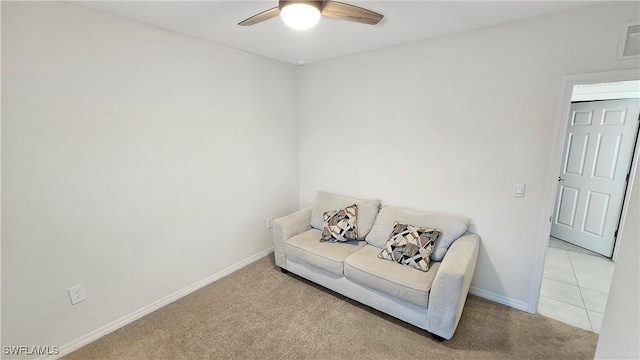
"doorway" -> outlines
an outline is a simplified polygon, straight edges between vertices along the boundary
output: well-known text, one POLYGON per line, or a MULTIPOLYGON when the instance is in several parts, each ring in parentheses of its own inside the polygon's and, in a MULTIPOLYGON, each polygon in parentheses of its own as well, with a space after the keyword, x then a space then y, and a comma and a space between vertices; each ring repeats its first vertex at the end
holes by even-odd
POLYGON ((623 205, 627 200, 626 191, 637 141, 640 106, 640 80, 599 83, 581 83, 573 86, 568 114, 565 118, 566 133, 563 142, 561 162, 548 243, 537 308, 540 314, 598 333, 603 319, 610 284, 613 273, 617 230, 624 215, 623 205))
POLYGON ((558 178, 557 198, 552 221, 551 236, 608 257, 612 257, 623 202, 626 191, 637 134, 640 105, 638 98, 601 99, 611 93, 598 89, 602 87, 627 96, 640 95, 629 91, 623 92, 616 87, 626 90, 639 84, 636 80, 611 84, 597 84, 589 88, 595 90, 591 100, 577 102, 573 96, 565 139, 561 168, 558 178))

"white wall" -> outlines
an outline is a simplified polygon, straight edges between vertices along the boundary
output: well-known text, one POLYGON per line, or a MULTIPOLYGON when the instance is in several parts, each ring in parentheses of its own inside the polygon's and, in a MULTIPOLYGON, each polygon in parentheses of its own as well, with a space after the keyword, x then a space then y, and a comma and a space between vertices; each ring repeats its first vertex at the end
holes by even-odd
POLYGON ((616 61, 617 42, 623 23, 639 19, 639 2, 612 2, 576 10, 340 58, 306 66, 298 71, 299 100, 300 206, 312 205, 315 190, 326 190, 361 197, 378 197, 388 204, 463 214, 471 218, 482 238, 482 246, 473 285, 475 292, 522 309, 529 309, 538 262, 536 250, 548 235, 540 231, 541 219, 551 215, 544 193, 547 176, 558 176, 547 172, 561 97, 563 75, 639 67, 638 60, 616 61), (513 183, 526 183, 526 197, 517 199, 511 196, 513 183))
POLYGON ((273 246, 265 218, 284 215, 298 208, 296 99, 295 70, 293 66, 64 3, 38 2, 2 2, 2 345, 39 345, 60 346, 273 246), (66 289, 81 282, 86 288, 88 300, 71 307, 66 289))
POLYGON ((635 178, 627 211, 626 220, 620 235, 620 245, 603 321, 596 351, 596 359, 640 359, 640 266, 638 261, 640 256, 640 167, 636 167, 635 178))

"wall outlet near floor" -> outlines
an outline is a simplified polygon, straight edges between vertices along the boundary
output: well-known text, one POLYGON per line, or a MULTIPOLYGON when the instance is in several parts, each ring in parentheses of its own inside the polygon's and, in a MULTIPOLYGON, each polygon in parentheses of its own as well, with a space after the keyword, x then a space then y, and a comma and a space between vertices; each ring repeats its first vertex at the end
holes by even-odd
POLYGON ((271 229, 273 225, 273 217, 268 217, 267 220, 267 229, 271 229))
POLYGON ((86 294, 84 286, 82 284, 78 285, 68 289, 69 294, 72 306, 78 303, 79 302, 86 300, 86 294))

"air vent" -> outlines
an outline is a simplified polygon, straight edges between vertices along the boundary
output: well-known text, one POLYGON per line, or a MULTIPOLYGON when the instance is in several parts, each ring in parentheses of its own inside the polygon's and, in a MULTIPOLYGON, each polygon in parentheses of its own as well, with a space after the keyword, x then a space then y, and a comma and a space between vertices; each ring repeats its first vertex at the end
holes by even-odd
POLYGON ((633 22, 624 24, 622 30, 618 47, 618 60, 634 58, 640 57, 640 22, 633 22))

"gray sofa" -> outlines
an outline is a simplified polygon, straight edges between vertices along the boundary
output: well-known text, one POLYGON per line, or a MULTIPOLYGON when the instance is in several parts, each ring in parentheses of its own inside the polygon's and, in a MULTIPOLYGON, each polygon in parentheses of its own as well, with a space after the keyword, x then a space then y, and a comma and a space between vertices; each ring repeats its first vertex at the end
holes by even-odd
POLYGON ((289 271, 325 287, 427 331, 439 340, 450 339, 454 333, 462 313, 476 264, 480 240, 479 236, 466 231, 470 220, 464 217, 434 212, 425 212, 392 206, 384 206, 380 211, 380 200, 364 200, 318 191, 314 206, 275 220, 273 226, 275 262, 284 272, 289 271), (429 270, 425 272, 391 261, 377 258, 389 237, 396 220, 419 226, 427 226, 442 229, 442 234, 435 244, 429 270), (324 212, 346 207, 354 203, 358 205, 358 241, 338 242, 320 242, 324 212))

